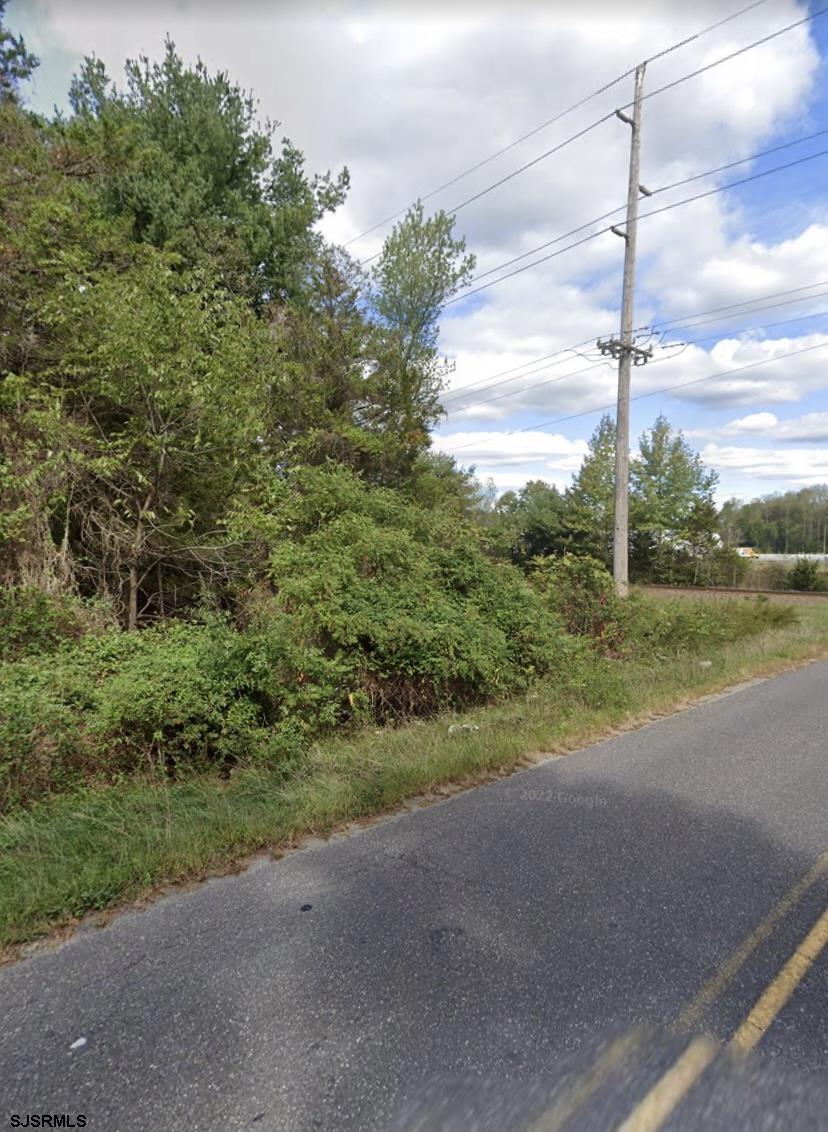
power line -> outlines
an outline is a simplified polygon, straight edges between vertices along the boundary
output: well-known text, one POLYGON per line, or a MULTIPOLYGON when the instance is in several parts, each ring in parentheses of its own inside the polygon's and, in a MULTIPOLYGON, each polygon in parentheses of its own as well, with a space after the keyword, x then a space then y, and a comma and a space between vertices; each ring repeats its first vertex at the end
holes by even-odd
MULTIPOLYGON (((650 92, 644 96, 644 100, 650 99, 671 89, 690 79, 697 77, 724 63, 732 60, 755 48, 766 44, 788 32, 815 20, 828 12, 828 5, 808 15, 733 52, 699 68, 650 92)), ((629 102, 622 109, 630 108, 634 103, 629 102)))
MULTIPOLYGON (((452 216, 497 188, 510 181, 590 132, 614 117, 616 112, 613 110, 555 145, 511 172, 445 211, 452 216)), ((742 55, 818 18, 828 12, 827 6, 742 47, 666 84, 643 97, 649 99, 711 70, 742 55)), ((376 259, 382 253, 377 253, 360 261, 364 265, 376 259)), ((620 109, 627 109, 634 104, 630 102, 620 109)))
MULTIPOLYGON (((417 198, 424 202, 457 183, 578 109, 634 74, 635 65, 571 105, 475 164, 417 198)), ((767 2, 767 0, 756 0, 746 6, 674 44, 649 57, 647 63, 655 61, 691 43, 767 2)), ((405 214, 412 205, 407 205, 347 241, 343 246, 348 247, 405 214)))
MULTIPOLYGON (((662 214, 671 210, 768 176, 803 164, 828 154, 827 149, 769 169, 761 171, 706 191, 640 214, 638 220, 652 216, 662 214)), ((578 247, 610 231, 610 226, 606 226, 558 250, 470 290, 465 290, 448 301, 445 306, 451 306, 510 278, 578 247)), ((583 225, 540 247, 545 247, 557 242, 583 229, 583 225)), ((489 270, 486 275, 503 268, 506 264, 489 270)), ((589 223, 598 223, 602 217, 589 223)))
MULTIPOLYGON (((770 299, 800 293, 807 290, 813 290, 820 287, 828 287, 828 279, 816 283, 765 294, 738 303, 730 304, 663 321, 656 321, 653 325, 655 329, 660 329, 676 328, 680 324, 699 317, 733 311, 739 308, 770 299)), ((792 300, 806 302, 815 297, 822 297, 821 294, 817 296, 804 296, 800 299, 792 300)), ((754 311, 744 312, 749 314, 773 307, 762 307, 754 311)), ((774 304, 772 306, 789 305, 785 303, 774 304)))
POLYGON ((639 219, 660 214, 681 206, 754 181, 779 172, 793 168, 818 158, 828 155, 828 148, 784 164, 752 174, 748 176, 704 192, 641 214, 639 219))
MULTIPOLYGON (((751 331, 772 329, 777 327, 828 316, 828 308, 807 314, 746 327, 736 331, 737 334, 745 334, 751 331)), ((679 343, 666 343, 665 348, 675 345, 681 345, 685 346, 701 344, 706 342, 723 340, 721 334, 713 334, 679 343)), ((824 297, 823 294, 815 297, 824 297)))
POLYGON ((467 405, 462 405, 448 412, 446 416, 449 416, 499 400, 521 394, 533 389, 567 380, 599 368, 603 368, 612 364, 605 360, 601 360, 581 369, 543 381, 534 383, 519 390, 513 390, 480 400, 473 401, 467 405))
MULTIPOLYGON (((826 128, 739 159, 670 183, 652 190, 649 195, 652 197, 733 168, 759 159, 828 134, 828 128, 826 128)), ((626 205, 620 205, 567 232, 483 272, 477 274, 472 282, 482 279, 547 248, 623 211, 626 205)), ((731 186, 740 184, 742 182, 733 182, 731 186)))
MULTIPOLYGON (((453 391, 442 402, 444 406, 447 400, 462 399, 470 394, 474 395, 481 392, 549 370, 554 365, 558 365, 571 360, 570 354, 577 353, 580 347, 588 346, 596 341, 594 335, 582 342, 568 346, 547 356, 550 359, 560 356, 560 361, 541 365, 535 369, 531 369, 497 381, 492 381, 485 383, 479 383, 453 391)), ((543 357, 533 360, 537 362, 544 361, 543 357)), ((526 362, 526 366, 534 364, 534 362, 526 362)), ((507 373, 512 371, 502 371, 507 373)))
MULTIPOLYGON (((510 368, 498 371, 479 381, 471 383, 468 387, 463 388, 464 393, 479 387, 488 387, 492 380, 507 374, 514 374, 525 368, 571 352, 588 345, 594 341, 595 336, 591 335, 590 337, 580 342, 562 348, 546 355, 542 355, 510 368)), ((454 396, 461 392, 458 390, 449 395, 454 396)))
MULTIPOLYGON (((677 329, 687 329, 712 322, 726 321, 726 318, 704 318, 703 316, 724 314, 749 306, 755 309, 740 312, 746 316, 798 303, 802 303, 825 297, 828 292, 821 292, 809 296, 801 295, 805 291, 828 286, 828 280, 765 294, 737 303, 706 309, 669 320, 657 321, 651 325, 642 325, 635 328, 636 333, 654 332, 661 333, 677 329), (775 299, 793 294, 801 297, 774 303, 764 303, 768 299, 775 299), (761 302, 763 306, 753 306, 761 302)), ((599 335, 593 335, 586 339, 548 354, 531 359, 517 366, 490 374, 487 378, 447 394, 442 403, 485 391, 542 372, 551 367, 538 364, 575 351, 594 342, 599 335), (539 367, 523 373, 517 372, 531 366, 539 367), (512 377, 504 377, 510 374, 516 375, 512 377)), ((817 317, 818 312, 802 318, 817 317)), ((764 327, 749 327, 743 329, 759 329, 764 327)))
MULTIPOLYGON (((480 400, 473 401, 466 405, 461 405, 448 412, 449 416, 488 404, 494 401, 524 394, 532 390, 561 382, 573 377, 579 376, 593 369, 600 368, 610 363, 602 361, 583 369, 531 384, 518 390, 513 390, 480 400)), ((744 333, 750 330, 763 330, 828 315, 828 309, 807 315, 781 320, 744 328, 736 333, 744 333)), ((665 349, 675 346, 699 345, 707 342, 721 340, 721 335, 715 334, 687 341, 665 344, 665 349)), ((673 360, 671 358, 662 358, 655 361, 673 360)))
MULTIPOLYGON (((828 291, 821 291, 812 295, 759 306, 749 311, 742 312, 746 315, 753 315, 768 310, 823 298, 827 295, 828 291)), ((669 328, 673 331, 693 328, 711 323, 727 321, 726 317, 715 317, 711 318, 701 318, 691 321, 685 321, 683 326, 673 326, 669 328)), ((654 333, 666 333, 668 328, 662 327, 660 331, 657 326, 653 326, 654 333)), ((801 316, 805 319, 816 316, 816 314, 801 316)))
MULTIPOLYGON (((587 126, 577 131, 525 164, 475 193, 447 211, 452 216, 464 208, 480 199, 499 187, 525 172, 550 156, 558 152, 588 134, 601 125, 615 118, 615 111, 611 111, 587 126)), ((369 263, 378 258, 381 253, 379 252, 360 261, 361 266, 369 263)))
MULTIPOLYGON (((766 359, 700 378, 632 396, 630 400, 638 400, 671 392, 719 378, 774 364, 785 359, 828 347, 828 341, 797 350, 784 353, 770 359, 766 359)), ((584 410, 542 422, 516 430, 508 430, 506 435, 522 434, 526 432, 538 430, 549 426, 614 408, 615 402, 608 405, 598 406, 588 410, 584 410)), ((451 454, 476 445, 476 440, 453 449, 451 454)), ((662 359, 662 361, 669 361, 673 359, 662 359)))

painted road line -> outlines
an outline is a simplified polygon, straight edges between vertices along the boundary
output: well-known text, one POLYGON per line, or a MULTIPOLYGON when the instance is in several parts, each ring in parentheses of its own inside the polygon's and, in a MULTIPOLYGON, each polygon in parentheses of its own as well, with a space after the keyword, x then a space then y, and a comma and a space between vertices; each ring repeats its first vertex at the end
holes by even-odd
POLYGON ((693 1039, 684 1052, 617 1129, 617 1132, 657 1132, 716 1056, 720 1048, 711 1038, 700 1036, 693 1039))
POLYGON ((743 1053, 754 1048, 785 1005, 828 942, 828 909, 826 909, 800 944, 777 976, 756 1003, 748 1016, 735 1033, 729 1047, 743 1053))
MULTIPOLYGON (((766 989, 728 1043, 728 1049, 745 1053, 755 1047, 828 942, 828 909, 826 909, 776 977, 766 989)), ((616 1132, 657 1132, 711 1063, 720 1047, 708 1037, 697 1037, 618 1128, 616 1132)), ((755 929, 703 987, 681 1014, 677 1025, 685 1027, 698 1021, 760 944, 764 942, 813 884, 828 871, 828 852, 824 852, 814 865, 778 903, 766 919, 755 929)))
POLYGON ((559 1132, 579 1108, 583 1106, 617 1067, 635 1050, 642 1044, 643 1030, 638 1028, 615 1039, 597 1059, 591 1067, 576 1078, 550 1106, 528 1126, 525 1132, 559 1132))
POLYGON ((803 896, 820 878, 828 873, 828 851, 825 851, 818 859, 809 871, 784 895, 768 915, 704 985, 679 1016, 676 1024, 679 1029, 691 1029, 696 1027, 708 1008, 729 984, 747 960, 772 933, 803 896))

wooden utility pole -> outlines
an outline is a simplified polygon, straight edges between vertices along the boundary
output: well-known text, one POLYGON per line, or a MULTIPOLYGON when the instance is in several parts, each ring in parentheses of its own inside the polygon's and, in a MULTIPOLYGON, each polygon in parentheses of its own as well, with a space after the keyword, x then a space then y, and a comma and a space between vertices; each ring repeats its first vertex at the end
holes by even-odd
POLYGON ((640 183, 640 140, 642 91, 645 66, 644 62, 636 68, 633 113, 631 118, 619 109, 616 115, 632 128, 625 230, 613 227, 612 231, 625 240, 620 339, 597 343, 602 352, 618 358, 618 391, 616 425, 615 494, 613 573, 616 591, 620 597, 626 597, 628 592, 629 514, 629 409, 631 364, 645 364, 652 351, 636 348, 633 339, 633 323, 636 243, 639 195, 651 195, 640 183))

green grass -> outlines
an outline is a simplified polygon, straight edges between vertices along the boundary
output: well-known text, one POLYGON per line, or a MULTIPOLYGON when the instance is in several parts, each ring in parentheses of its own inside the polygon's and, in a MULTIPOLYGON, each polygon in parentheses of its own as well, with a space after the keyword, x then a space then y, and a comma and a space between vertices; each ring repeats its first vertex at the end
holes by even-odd
POLYGON ((194 879, 227 867, 253 851, 287 845, 306 832, 325 833, 341 823, 381 812, 412 796, 450 782, 469 783, 493 773, 505 773, 540 753, 575 749, 622 724, 650 717, 754 675, 772 673, 800 661, 828 654, 828 604, 797 607, 798 623, 686 655, 651 661, 599 661, 567 690, 552 682, 540 683, 525 697, 465 714, 462 719, 480 730, 448 736, 448 726, 461 717, 447 716, 394 729, 370 730, 316 745, 304 758, 279 772, 258 768, 241 769, 228 779, 207 775, 163 786, 136 781, 49 798, 0 822, 0 946, 28 941, 95 909, 103 909, 140 896, 165 883, 194 879), (701 668, 699 659, 712 660, 712 667, 701 668))

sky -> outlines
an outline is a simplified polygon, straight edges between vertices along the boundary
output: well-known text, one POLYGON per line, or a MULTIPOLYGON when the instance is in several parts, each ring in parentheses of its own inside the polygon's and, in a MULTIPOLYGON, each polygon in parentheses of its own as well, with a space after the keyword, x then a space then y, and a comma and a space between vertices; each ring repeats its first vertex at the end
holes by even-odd
POLYGON ((744 498, 828 481, 828 151, 828 13, 659 93, 663 87, 819 10, 796 0, 769 0, 656 59, 656 55, 744 7, 750 0, 536 2, 395 4, 392 0, 235 1, 10 0, 6 21, 42 59, 27 101, 43 113, 66 105, 66 89, 85 54, 96 54, 118 82, 127 57, 160 55, 167 34, 185 57, 225 71, 258 99, 260 111, 305 153, 310 171, 350 169, 352 189, 346 204, 324 222, 324 233, 363 260, 377 253, 390 224, 361 235, 417 200, 456 214, 456 228, 477 258, 476 281, 447 308, 441 320, 440 350, 449 362, 444 417, 433 443, 503 491, 537 478, 565 487, 580 464, 602 411, 615 412, 616 365, 597 350, 597 339, 619 334, 624 240, 602 228, 624 220, 631 130, 612 113, 632 100, 632 74, 569 113, 563 112, 645 60, 640 180, 651 192, 731 163, 741 164, 641 200, 634 320, 640 345, 654 347, 651 361, 632 370, 632 443, 663 412, 720 475, 717 498, 744 498), (642 214, 755 175, 753 180, 649 217, 642 214), (467 200, 532 161, 531 167, 466 204, 467 200), (499 266, 557 238, 558 242, 503 269, 499 266), (608 119, 546 157, 540 157, 602 118, 608 119), (554 257, 503 279, 504 275, 560 250, 554 257), (590 223, 615 207, 618 216, 590 223))

